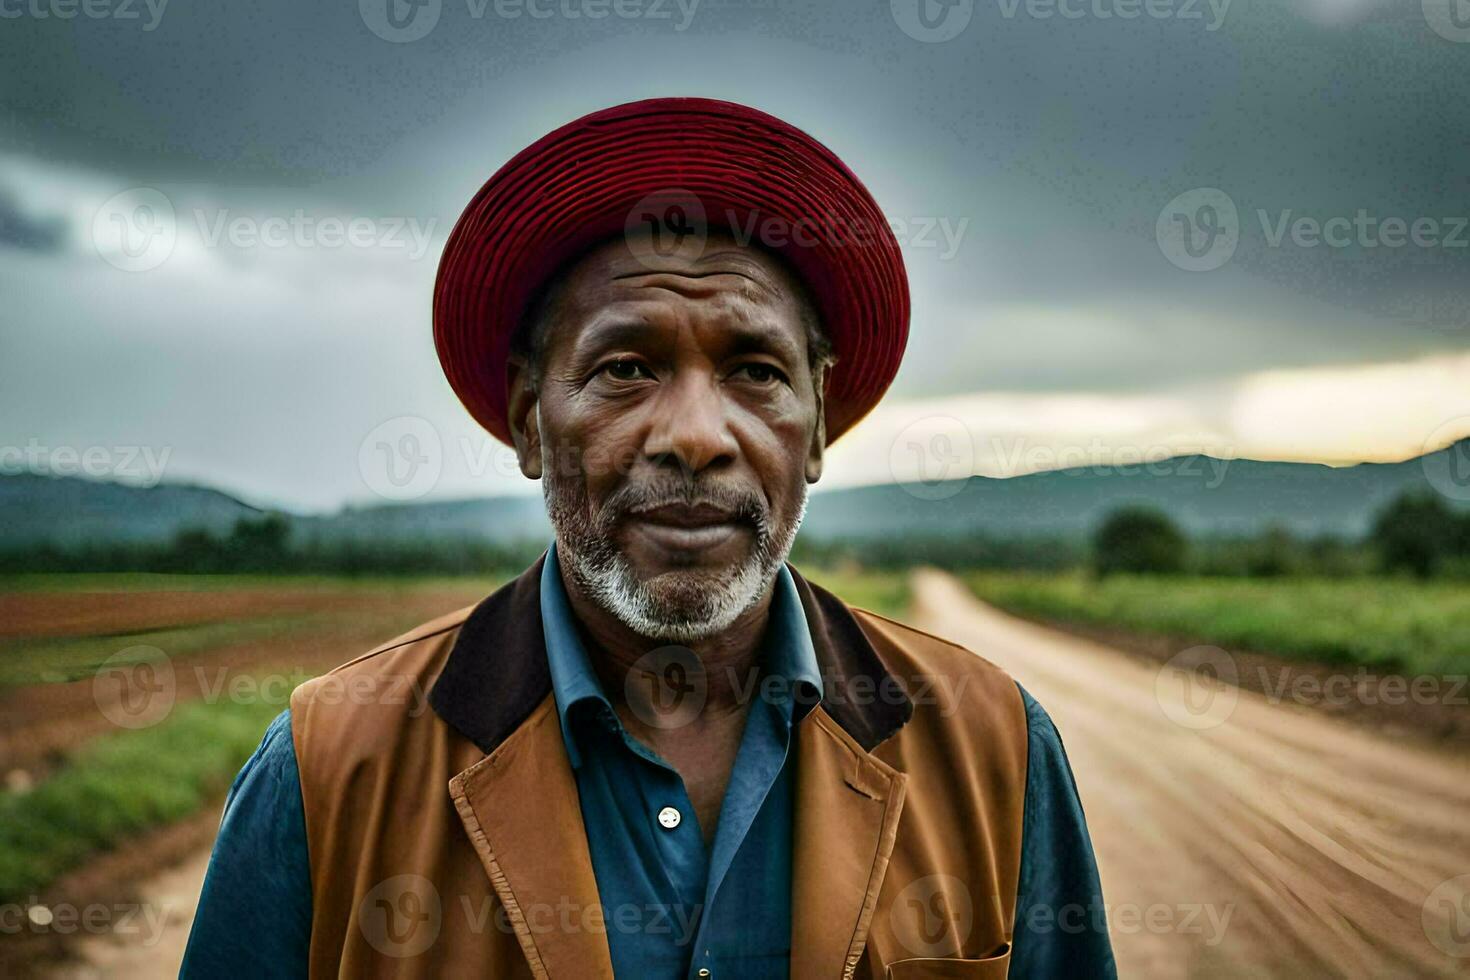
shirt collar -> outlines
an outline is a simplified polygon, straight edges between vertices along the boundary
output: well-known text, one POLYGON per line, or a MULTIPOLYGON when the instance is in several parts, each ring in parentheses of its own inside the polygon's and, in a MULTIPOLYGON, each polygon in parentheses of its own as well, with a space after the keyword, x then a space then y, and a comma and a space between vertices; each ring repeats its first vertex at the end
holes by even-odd
MULTIPOLYGON (((583 643, 562 580, 555 542, 549 548, 541 573, 540 610, 553 691, 568 757, 573 768, 580 768, 581 758, 569 718, 574 706, 589 703, 615 726, 620 727, 583 643)), ((784 683, 774 685, 775 703, 786 708, 790 722, 802 720, 821 700, 823 688, 821 674, 805 612, 791 573, 783 563, 775 579, 766 637, 763 647, 764 676, 780 678, 784 683)), ((750 688, 759 696, 768 689, 758 683, 750 688)))

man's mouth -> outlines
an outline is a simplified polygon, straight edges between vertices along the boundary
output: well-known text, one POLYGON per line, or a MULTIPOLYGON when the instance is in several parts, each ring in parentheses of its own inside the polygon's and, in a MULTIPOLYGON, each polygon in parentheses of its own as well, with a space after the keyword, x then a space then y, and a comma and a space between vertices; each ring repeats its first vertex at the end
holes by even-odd
POLYGON ((715 547, 748 530, 748 524, 735 511, 707 503, 694 504, 672 503, 648 508, 641 508, 628 514, 627 521, 631 530, 663 549, 679 551, 701 550, 715 547))

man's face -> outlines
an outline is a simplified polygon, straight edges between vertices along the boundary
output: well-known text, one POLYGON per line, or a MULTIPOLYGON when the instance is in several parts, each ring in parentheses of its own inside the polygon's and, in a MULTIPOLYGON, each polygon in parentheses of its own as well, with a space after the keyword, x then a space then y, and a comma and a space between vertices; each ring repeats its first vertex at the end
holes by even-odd
POLYGON ((564 565, 594 599, 642 636, 688 642, 718 633, 760 598, 786 556, 804 511, 807 484, 819 477, 824 440, 821 388, 826 375, 812 376, 798 283, 769 254, 712 235, 702 248, 660 257, 640 242, 617 239, 593 251, 568 271, 549 314, 538 388, 533 391, 523 368, 511 368, 511 420, 524 473, 541 479, 564 565))

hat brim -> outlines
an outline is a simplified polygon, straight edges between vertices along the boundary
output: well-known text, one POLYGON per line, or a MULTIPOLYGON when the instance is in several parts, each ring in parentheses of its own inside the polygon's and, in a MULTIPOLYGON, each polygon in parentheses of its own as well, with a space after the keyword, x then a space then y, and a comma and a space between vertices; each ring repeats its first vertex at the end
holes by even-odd
POLYGON ((837 358, 827 390, 826 433, 830 444, 877 404, 896 374, 908 334, 909 292, 902 256, 888 222, 862 183, 831 151, 798 128, 748 106, 708 99, 664 98, 631 103, 592 113, 553 131, 518 154, 489 179, 466 208, 450 236, 438 267, 433 314, 436 349, 448 381, 470 414, 495 437, 508 443, 506 365, 513 338, 535 293, 567 262, 596 244, 638 227, 651 215, 675 214, 690 227, 719 227, 783 256, 804 280, 837 358))

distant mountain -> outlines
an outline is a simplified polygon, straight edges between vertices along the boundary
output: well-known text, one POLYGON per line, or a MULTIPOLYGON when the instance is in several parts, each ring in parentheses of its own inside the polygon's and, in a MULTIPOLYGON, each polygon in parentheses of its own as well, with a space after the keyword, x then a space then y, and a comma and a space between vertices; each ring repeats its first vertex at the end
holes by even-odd
POLYGON ((551 529, 545 514, 542 498, 537 496, 484 498, 443 502, 409 503, 347 509, 326 517, 299 517, 294 520, 297 533, 306 539, 327 542, 347 540, 371 540, 391 542, 481 538, 502 543, 528 540, 549 540, 551 529))
MULTIPOLYGON (((1358 536, 1367 531, 1377 511, 1405 489, 1442 490, 1451 506, 1466 507, 1470 497, 1470 439, 1414 461, 1333 468, 1324 465, 1186 456, 1138 467, 1087 467, 1001 479, 978 477, 948 483, 914 486, 888 485, 814 493, 802 535, 809 539, 982 532, 996 538, 1079 535, 1090 531, 1109 511, 1128 503, 1146 503, 1167 512, 1190 534, 1251 534, 1277 523, 1298 534, 1358 536)), ((198 486, 164 485, 146 489, 74 478, 0 475, 0 548, 51 542, 64 546, 85 543, 163 541, 185 528, 200 527, 224 534, 239 517, 257 516, 262 512, 222 492, 198 486)), ((349 508, 329 516, 291 516, 294 534, 303 540, 435 541, 477 539, 505 543, 547 539, 550 531, 539 495, 349 508)))
POLYGON ((0 476, 0 546, 9 547, 48 543, 66 547, 87 543, 138 543, 165 540, 184 527, 204 528, 216 533, 227 533, 239 518, 260 516, 261 511, 218 490, 193 485, 171 484, 143 487, 72 477, 21 474, 0 476))
POLYGON ((1031 474, 1008 479, 976 477, 950 483, 912 487, 885 485, 839 491, 813 498, 804 532, 816 537, 859 537, 909 533, 955 534, 979 531, 1001 538, 1037 535, 1072 535, 1090 532, 1111 510, 1126 504, 1147 504, 1166 512, 1189 534, 1252 534, 1276 523, 1301 535, 1335 534, 1354 538, 1368 532, 1376 512, 1406 489, 1436 491, 1427 474, 1434 472, 1449 506, 1464 508, 1470 500, 1470 442, 1470 438, 1436 453, 1409 461, 1387 464, 1367 463, 1335 468, 1320 464, 1217 459, 1206 456, 1184 456, 1145 466, 1114 468, 1088 467, 1031 474))

